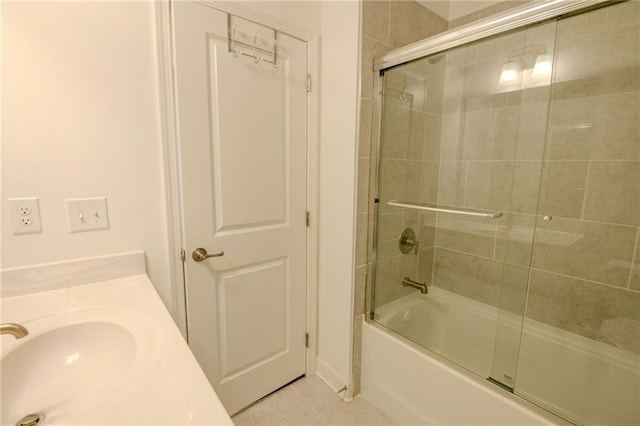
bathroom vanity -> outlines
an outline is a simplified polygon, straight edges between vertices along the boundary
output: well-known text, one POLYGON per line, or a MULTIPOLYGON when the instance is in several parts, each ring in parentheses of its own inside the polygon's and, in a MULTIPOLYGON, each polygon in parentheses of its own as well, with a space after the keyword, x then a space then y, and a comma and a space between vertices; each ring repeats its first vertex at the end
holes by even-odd
POLYGON ((3 272, 3 297, 0 301, 0 322, 17 323, 28 329, 29 335, 18 339, 9 334, 2 334, 1 383, 1 425, 16 425, 29 414, 41 415, 39 425, 72 424, 164 424, 168 425, 189 424, 229 425, 233 424, 144 271, 144 254, 140 252, 117 257, 91 259, 87 262, 76 262, 3 272), (40 291, 19 294, 34 288, 40 291), (76 280, 68 278, 75 270, 76 280), (106 266, 113 270, 99 270, 106 266))

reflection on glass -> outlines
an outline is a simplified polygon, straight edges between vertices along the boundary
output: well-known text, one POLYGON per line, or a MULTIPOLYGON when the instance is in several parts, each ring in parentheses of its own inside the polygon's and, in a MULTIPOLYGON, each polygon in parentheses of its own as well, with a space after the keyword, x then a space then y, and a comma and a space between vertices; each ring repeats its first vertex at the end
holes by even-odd
POLYGON ((515 386, 515 392, 580 424, 640 425, 640 292, 637 249, 640 220, 640 82, 640 2, 627 2, 558 21, 555 60, 538 214, 535 232, 527 308, 515 386))
POLYGON ((530 26, 414 61, 384 71, 379 160, 373 291, 374 319, 403 336, 481 376, 487 378, 556 413, 581 424, 640 424, 640 173, 640 2, 625 2, 556 21, 530 26), (404 205, 448 206, 457 211, 502 212, 493 218, 412 209, 404 205), (409 227, 419 244, 404 253, 398 248, 401 233, 409 227), (404 278, 429 285, 427 294, 402 285, 404 278))
POLYGON ((538 188, 529 184, 540 180, 549 88, 529 82, 538 55, 553 53, 554 22, 517 31, 451 50, 436 57, 428 57, 385 71, 381 136, 374 295, 375 319, 398 333, 484 377, 491 377, 509 387, 513 386, 527 282, 538 188), (398 248, 398 239, 405 228, 413 229, 420 244, 418 249, 404 254, 398 248), (513 80, 507 87, 497 81, 506 59, 512 62, 513 80), (427 295, 402 285, 405 278, 430 285, 427 295), (542 124, 533 125, 528 121, 533 114, 542 124), (411 206, 428 206, 422 210, 411 206))
POLYGON ((542 77, 551 75, 552 65, 552 59, 550 55, 546 54, 540 54, 536 59, 532 73, 532 77, 542 77))
POLYGON ((500 76, 499 83, 504 84, 513 83, 517 81, 518 72, 518 68, 515 62, 510 61, 504 64, 500 76))

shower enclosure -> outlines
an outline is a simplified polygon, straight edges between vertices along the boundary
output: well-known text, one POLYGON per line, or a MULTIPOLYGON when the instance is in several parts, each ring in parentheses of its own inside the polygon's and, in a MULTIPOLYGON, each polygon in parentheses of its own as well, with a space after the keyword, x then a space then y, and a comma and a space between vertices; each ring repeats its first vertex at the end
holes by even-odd
POLYGON ((601 2, 587 10, 574 11, 469 42, 445 38, 425 56, 397 59, 392 52, 380 66, 379 124, 375 210, 371 319, 435 353, 548 410, 579 424, 640 424, 640 94, 640 2, 601 2))

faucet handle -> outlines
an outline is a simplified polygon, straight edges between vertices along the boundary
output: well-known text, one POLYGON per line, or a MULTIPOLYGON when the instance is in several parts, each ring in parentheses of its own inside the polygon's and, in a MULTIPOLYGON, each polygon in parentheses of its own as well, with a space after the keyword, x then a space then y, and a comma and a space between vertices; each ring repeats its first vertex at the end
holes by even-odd
POLYGON ((416 255, 418 255, 419 245, 419 241, 416 240, 416 235, 412 228, 407 227, 403 231, 400 236, 398 242, 398 247, 402 254, 407 254, 414 250, 416 255))

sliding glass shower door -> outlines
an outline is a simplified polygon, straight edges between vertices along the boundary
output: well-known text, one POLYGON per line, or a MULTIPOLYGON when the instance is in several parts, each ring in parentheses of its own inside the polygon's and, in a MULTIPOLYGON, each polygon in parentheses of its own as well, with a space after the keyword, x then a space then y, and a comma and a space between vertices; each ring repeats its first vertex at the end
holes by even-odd
POLYGON ((427 286, 432 310, 415 307, 401 320, 386 324, 407 337, 476 373, 512 387, 525 300, 546 128, 546 119, 551 69, 535 74, 536 61, 553 58, 555 23, 520 30, 398 66, 384 73, 382 122, 380 139, 379 194, 377 220, 374 306, 378 315, 394 309, 389 304, 411 303, 417 288, 427 286), (505 73, 512 64, 524 68, 525 73, 511 76, 505 73), (472 328, 460 317, 465 315, 472 328))
POLYGON ((640 217, 640 2, 630 1, 558 21, 553 74, 541 187, 535 231, 527 306, 514 391, 581 424, 640 425, 640 254, 638 246, 640 217))
POLYGON ((640 3, 632 1, 533 25, 467 44, 381 71, 380 121, 371 319, 431 351, 562 416, 584 424, 640 424, 640 170, 640 3))

